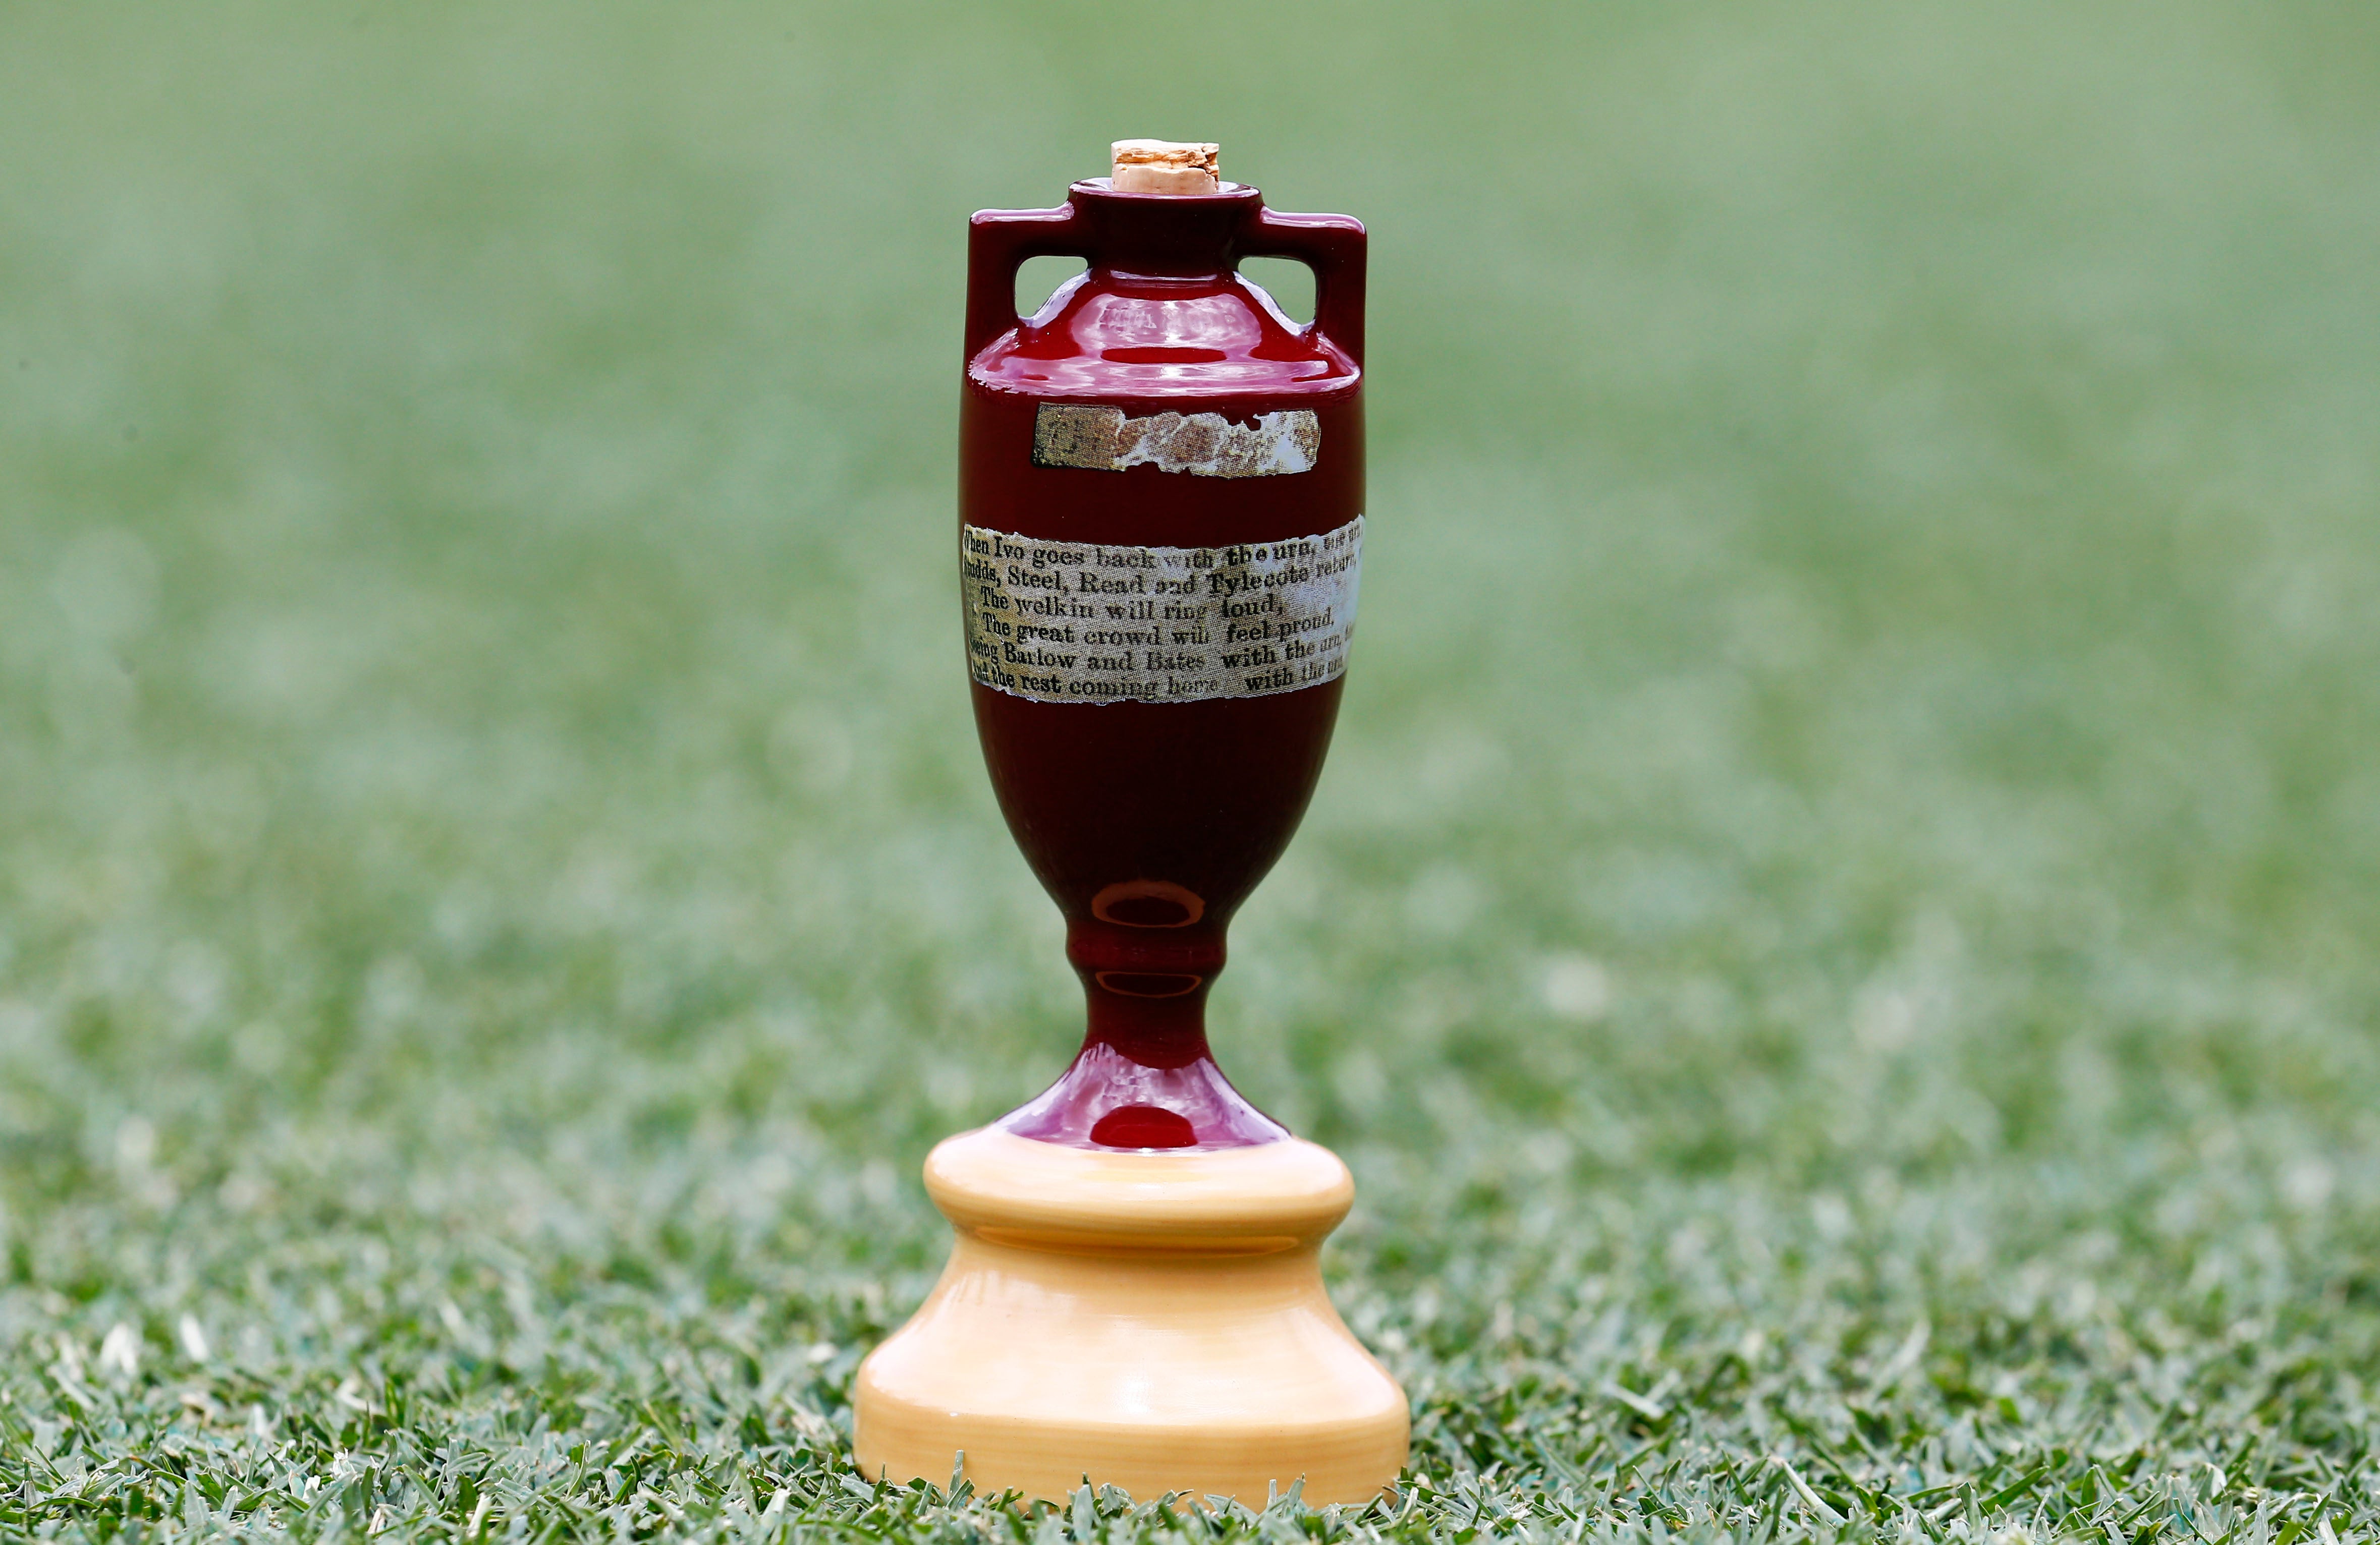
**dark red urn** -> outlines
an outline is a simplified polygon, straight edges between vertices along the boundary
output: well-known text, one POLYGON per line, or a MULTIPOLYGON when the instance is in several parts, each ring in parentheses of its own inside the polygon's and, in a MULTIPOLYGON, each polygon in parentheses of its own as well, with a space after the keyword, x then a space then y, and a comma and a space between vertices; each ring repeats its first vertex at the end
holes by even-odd
POLYGON ((1314 791, 1338 710, 1357 597, 1363 535, 1362 374, 1366 229, 1352 217, 1269 211, 1256 188, 1224 182, 1209 195, 1122 192, 1102 177, 1075 183, 1059 209, 981 211, 971 220, 960 472, 962 588, 974 710, 994 788, 1013 834, 1067 922, 1069 958, 1085 984, 1089 1018, 1082 1052, 1054 1087, 1000 1123, 1013 1133, 1077 1147, 1245 1147, 1286 1135, 1234 1091, 1210 1059, 1203 1016, 1232 916, 1283 851, 1314 791), (1316 320, 1301 328, 1235 269, 1249 256, 1295 259, 1317 275, 1316 320), (1089 266, 1028 319, 1017 318, 1012 296, 1019 264, 1041 254, 1082 257, 1089 266))

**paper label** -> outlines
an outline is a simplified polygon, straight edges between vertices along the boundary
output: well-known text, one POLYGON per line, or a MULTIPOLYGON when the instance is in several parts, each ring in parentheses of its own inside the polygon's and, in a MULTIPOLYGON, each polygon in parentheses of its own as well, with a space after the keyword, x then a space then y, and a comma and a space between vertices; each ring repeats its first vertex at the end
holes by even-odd
POLYGON ((1302 474, 1311 470, 1318 458, 1321 434, 1318 416, 1311 410, 1289 410, 1259 415, 1252 426, 1240 426, 1213 412, 1186 415, 1170 411, 1142 417, 1127 417, 1120 408, 1091 404, 1044 404, 1038 409, 1033 455, 1036 465, 1122 472, 1147 464, 1168 473, 1230 478, 1302 474))
POLYGON ((1362 516, 1322 535, 1219 548, 1121 546, 1044 540, 969 525, 962 526, 963 592, 970 674, 981 684, 1036 701, 1099 704, 1123 701, 1176 702, 1266 695, 1318 685, 1342 675, 1357 606, 1363 527, 1362 516))

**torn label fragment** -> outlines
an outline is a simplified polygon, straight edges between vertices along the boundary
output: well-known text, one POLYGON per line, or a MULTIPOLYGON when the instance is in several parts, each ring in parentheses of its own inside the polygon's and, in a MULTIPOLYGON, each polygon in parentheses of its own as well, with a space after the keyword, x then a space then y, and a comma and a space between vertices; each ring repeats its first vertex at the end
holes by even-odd
POLYGON ((1247 477, 1305 473, 1316 465, 1321 439, 1318 418, 1312 410, 1289 410, 1260 415, 1252 428, 1236 425, 1216 413, 1184 414, 1168 412, 1144 417, 1128 417, 1118 408, 1092 404, 1043 404, 1038 410, 1032 461, 1041 466, 1121 471, 1147 463, 1166 472, 1220 477, 1247 477))
POLYGON ((962 529, 963 600, 970 670, 976 682, 1009 694, 1054 703, 1181 702, 1267 695, 1323 684, 1343 674, 1358 599, 1364 521, 1361 515, 1328 534, 1215 548, 1121 546, 1049 540, 966 525, 962 529))

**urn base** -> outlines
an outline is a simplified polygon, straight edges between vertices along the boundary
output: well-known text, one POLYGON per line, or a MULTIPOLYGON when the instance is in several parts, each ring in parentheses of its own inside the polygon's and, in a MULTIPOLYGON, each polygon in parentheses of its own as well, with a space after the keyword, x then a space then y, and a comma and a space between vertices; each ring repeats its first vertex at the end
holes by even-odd
POLYGON ((914 1317, 861 1365, 855 1395, 856 1459, 866 1476, 947 1484, 960 1472, 981 1491, 1060 1500, 1084 1483, 1118 1486, 1135 1497, 1228 1495, 1257 1507, 1300 1479, 1313 1505, 1366 1502, 1395 1479, 1407 1455, 1409 1411, 1398 1383, 1355 1340, 1330 1303, 1318 1269, 1318 1247, 1353 1202, 1353 1180, 1335 1154, 1300 1139, 1214 1151, 1098 1151, 1043 1142, 988 1128, 942 1141, 926 1161, 927 1188, 957 1233, 943 1276, 914 1317))

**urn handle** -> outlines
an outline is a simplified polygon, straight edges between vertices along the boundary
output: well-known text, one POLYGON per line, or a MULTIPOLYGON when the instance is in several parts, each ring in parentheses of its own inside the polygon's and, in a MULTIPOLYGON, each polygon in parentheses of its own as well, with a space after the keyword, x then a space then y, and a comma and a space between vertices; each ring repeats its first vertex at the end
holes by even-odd
POLYGON ((979 211, 969 221, 968 275, 964 348, 968 360, 1016 323, 1015 276, 1024 261, 1038 256, 1087 257, 1075 209, 1070 205, 1048 209, 979 211))
POLYGON ((1351 216, 1323 213, 1286 213, 1258 207, 1238 248, 1241 257, 1281 258, 1304 263, 1316 276, 1315 330, 1344 350, 1361 368, 1364 360, 1367 231, 1362 222, 1351 216))

